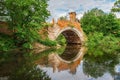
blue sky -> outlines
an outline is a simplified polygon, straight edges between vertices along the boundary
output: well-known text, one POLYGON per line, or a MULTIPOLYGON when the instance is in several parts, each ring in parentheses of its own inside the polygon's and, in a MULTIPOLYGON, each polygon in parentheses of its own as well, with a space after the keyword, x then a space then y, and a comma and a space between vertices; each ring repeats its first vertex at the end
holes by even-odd
MULTIPOLYGON (((114 4, 114 2, 117 0, 49 0, 48 3, 49 7, 48 5, 48 9, 51 13, 51 15, 49 19, 55 18, 56 19, 60 17, 60 16, 64 16, 68 14, 67 13, 71 11, 75 11, 78 15, 77 16, 78 18, 82 17, 82 16, 84 13, 85 12, 88 10, 92 9, 93 8, 97 8, 101 9, 105 12, 107 13, 111 11, 110 10, 114 4)), ((116 15, 120 17, 120 13, 118 14, 116 15)))

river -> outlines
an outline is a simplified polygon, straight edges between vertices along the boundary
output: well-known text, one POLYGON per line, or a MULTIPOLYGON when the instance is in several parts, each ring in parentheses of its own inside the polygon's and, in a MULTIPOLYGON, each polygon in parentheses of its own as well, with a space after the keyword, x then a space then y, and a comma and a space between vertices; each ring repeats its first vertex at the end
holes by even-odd
POLYGON ((120 53, 109 54, 106 54, 99 56, 88 55, 87 52, 89 52, 86 47, 79 45, 74 45, 72 44, 65 47, 59 48, 58 49, 52 48, 45 50, 40 52, 34 53, 36 51, 26 52, 19 52, 15 51, 7 52, 1 52, 0 55, 0 80, 120 80, 120 53))

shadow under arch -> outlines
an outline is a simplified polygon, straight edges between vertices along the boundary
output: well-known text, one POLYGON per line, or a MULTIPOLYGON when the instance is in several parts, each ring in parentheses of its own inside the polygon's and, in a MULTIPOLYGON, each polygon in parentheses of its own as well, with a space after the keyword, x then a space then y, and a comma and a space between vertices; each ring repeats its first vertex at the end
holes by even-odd
POLYGON ((70 43, 71 44, 81 44, 85 41, 84 38, 83 32, 73 27, 65 27, 65 28, 59 31, 56 35, 56 40, 60 34, 63 34, 65 37, 68 44, 70 43))

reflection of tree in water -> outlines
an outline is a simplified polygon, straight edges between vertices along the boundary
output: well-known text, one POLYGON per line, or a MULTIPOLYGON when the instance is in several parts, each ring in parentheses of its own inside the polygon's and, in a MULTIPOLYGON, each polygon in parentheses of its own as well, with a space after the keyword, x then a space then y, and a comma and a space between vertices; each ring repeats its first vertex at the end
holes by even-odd
POLYGON ((115 76, 115 73, 114 68, 119 62, 117 54, 104 54, 103 56, 93 57, 95 56, 90 56, 86 55, 84 58, 83 67, 83 71, 86 75, 96 78, 100 77, 104 75, 104 73, 108 72, 113 76, 115 76))
POLYGON ((37 68, 36 68, 35 64, 34 66, 31 64, 24 64, 26 65, 22 65, 15 69, 12 73, 9 78, 9 80, 51 80, 46 74, 46 73, 41 70, 37 68))
POLYGON ((5 54, 3 53, 1 56, 5 58, 4 61, 0 62, 1 67, 0 70, 1 71, 0 74, 1 77, 5 77, 8 76, 8 80, 52 80, 48 77, 50 76, 47 76, 45 72, 44 72, 40 69, 36 68, 36 65, 34 63, 35 57, 34 55, 30 53, 26 53, 22 54, 23 53, 18 53, 12 54, 14 53, 10 54, 12 53, 7 54, 9 53, 5 54), (6 58, 4 57, 7 56, 6 58))

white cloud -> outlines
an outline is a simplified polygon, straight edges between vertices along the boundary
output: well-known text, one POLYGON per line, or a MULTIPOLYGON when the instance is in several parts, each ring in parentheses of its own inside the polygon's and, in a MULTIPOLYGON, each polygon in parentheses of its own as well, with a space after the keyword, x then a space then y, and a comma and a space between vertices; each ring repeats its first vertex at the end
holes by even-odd
POLYGON ((82 16, 83 18, 83 14, 80 13, 79 15, 78 13, 76 17, 79 19, 81 19, 82 16))
POLYGON ((51 18, 56 18, 56 19, 62 15, 65 14, 67 14, 69 11, 71 9, 75 11, 76 11, 79 16, 84 15, 82 14, 88 10, 92 9, 93 8, 97 8, 101 9, 105 12, 110 12, 110 10, 112 7, 115 1, 116 0, 49 0, 48 4, 49 4, 48 10, 50 10, 51 14, 51 18))
POLYGON ((119 18, 120 18, 120 13, 116 13, 116 17, 119 18))

